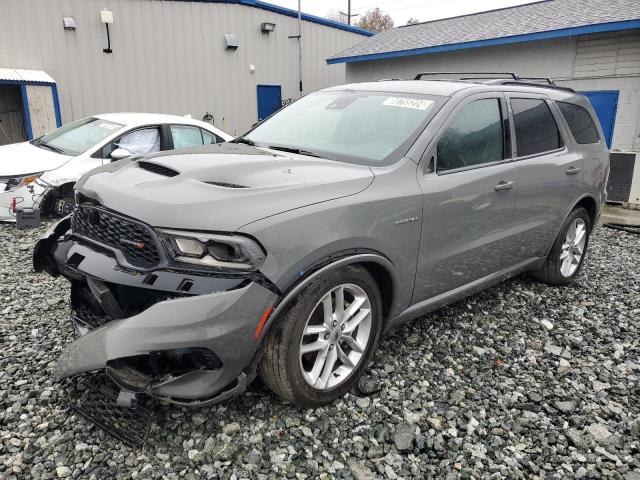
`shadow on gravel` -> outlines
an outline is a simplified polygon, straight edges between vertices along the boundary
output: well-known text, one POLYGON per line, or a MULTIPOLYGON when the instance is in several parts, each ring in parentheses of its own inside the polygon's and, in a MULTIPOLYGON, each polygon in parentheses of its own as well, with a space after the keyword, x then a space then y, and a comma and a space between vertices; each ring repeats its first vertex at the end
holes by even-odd
POLYGON ((51 379, 54 360, 71 336, 66 303, 69 288, 61 282, 23 270, 36 232, 24 238, 2 229, 0 271, 0 349, 0 468, 5 478, 271 478, 577 478, 638 478, 640 467, 640 272, 637 261, 640 244, 638 236, 612 230, 596 229, 584 268, 577 282, 570 287, 550 288, 522 276, 400 328, 382 340, 375 360, 356 390, 334 404, 313 410, 287 406, 255 382, 248 393, 230 402, 199 410, 160 406, 144 447, 132 450, 67 410, 63 393, 51 379))

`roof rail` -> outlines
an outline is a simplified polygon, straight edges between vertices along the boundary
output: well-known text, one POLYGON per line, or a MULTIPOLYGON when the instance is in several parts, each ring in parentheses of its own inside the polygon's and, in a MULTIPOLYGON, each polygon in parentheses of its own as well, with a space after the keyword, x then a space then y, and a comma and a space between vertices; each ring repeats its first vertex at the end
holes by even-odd
POLYGON ((491 82, 491 84, 496 85, 526 86, 557 90, 566 91, 571 93, 575 93, 575 90, 569 87, 562 86, 558 85, 551 81, 546 84, 536 83, 533 81, 523 81, 526 80, 539 80, 536 78, 529 78, 517 81, 512 80, 500 79, 491 82))
POLYGON ((414 80, 421 80, 423 76, 448 75, 461 75, 466 77, 459 79, 471 79, 494 78, 492 77, 477 77, 483 75, 500 75, 512 78, 514 80, 520 80, 520 77, 516 73, 512 72, 423 72, 417 74, 414 78, 414 80), (469 75, 473 75, 473 77, 468 77, 469 75))

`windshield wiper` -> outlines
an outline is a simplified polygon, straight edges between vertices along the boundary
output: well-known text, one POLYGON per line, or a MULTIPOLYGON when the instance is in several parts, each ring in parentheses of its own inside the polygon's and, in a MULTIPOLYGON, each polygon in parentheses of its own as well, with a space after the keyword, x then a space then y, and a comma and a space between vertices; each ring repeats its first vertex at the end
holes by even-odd
POLYGON ((65 153, 63 149, 56 147, 50 145, 45 143, 38 139, 36 139, 31 143, 41 148, 46 149, 47 149, 56 153, 63 154, 65 153))
POLYGON ((275 150, 298 154, 308 156, 325 159, 329 159, 328 157, 321 155, 317 153, 302 149, 295 147, 275 146, 271 146, 273 145, 265 147, 270 149, 275 150))
POLYGON ((255 142, 249 139, 245 138, 239 138, 231 141, 231 143, 240 143, 245 144, 250 146, 254 146, 256 145, 255 142))

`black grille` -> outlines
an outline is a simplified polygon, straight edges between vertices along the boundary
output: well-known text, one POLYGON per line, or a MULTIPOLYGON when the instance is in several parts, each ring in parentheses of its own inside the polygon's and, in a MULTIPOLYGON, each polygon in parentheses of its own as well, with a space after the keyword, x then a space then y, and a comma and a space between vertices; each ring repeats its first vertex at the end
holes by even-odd
POLYGON ((168 177, 173 177, 179 175, 179 172, 167 167, 157 164, 150 162, 143 161, 139 161, 138 164, 139 168, 161 175, 168 177))
POLYGON ((75 209, 72 217, 71 226, 73 233, 90 239, 107 246, 120 250, 126 259, 131 265, 141 267, 149 267, 157 265, 160 261, 160 254, 155 240, 148 227, 142 224, 91 206, 80 205, 75 209))

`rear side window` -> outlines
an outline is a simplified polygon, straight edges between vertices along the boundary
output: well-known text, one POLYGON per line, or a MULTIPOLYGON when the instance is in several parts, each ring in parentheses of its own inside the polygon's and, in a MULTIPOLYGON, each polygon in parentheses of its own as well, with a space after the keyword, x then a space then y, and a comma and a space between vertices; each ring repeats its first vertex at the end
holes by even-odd
POLYGON ((515 135, 517 146, 517 156, 519 157, 537 154, 555 150, 563 146, 562 138, 559 131, 556 123, 547 103, 544 100, 536 99, 513 98, 511 102, 514 120, 515 130, 515 135))
POLYGON ((457 114, 440 139, 437 148, 437 168, 439 172, 500 161, 504 158, 503 151, 503 137, 501 108, 499 99, 480 99, 469 103, 457 114))
POLYGON ((173 140, 173 144, 175 149, 185 148, 195 146, 199 146, 203 145, 202 134, 200 128, 192 126, 182 125, 171 125, 170 128, 173 140))
POLYGON ((574 104, 562 102, 557 102, 557 103, 577 143, 582 144, 590 144, 599 142, 599 138, 596 127, 589 112, 584 108, 574 104))

